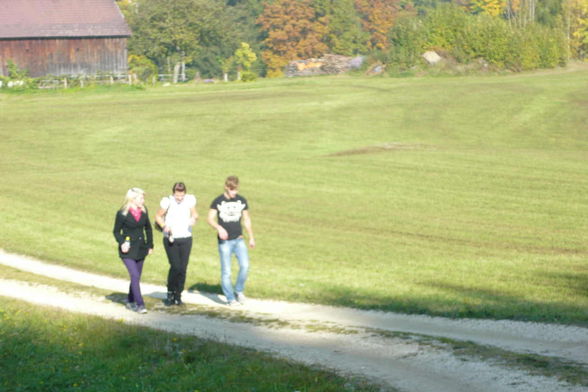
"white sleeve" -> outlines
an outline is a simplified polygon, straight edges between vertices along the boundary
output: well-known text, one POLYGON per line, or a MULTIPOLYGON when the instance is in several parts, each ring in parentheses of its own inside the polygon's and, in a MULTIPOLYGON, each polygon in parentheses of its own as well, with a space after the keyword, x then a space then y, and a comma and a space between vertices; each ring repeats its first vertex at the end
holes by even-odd
POLYGON ((169 197, 165 197, 161 199, 160 203, 160 207, 165 210, 167 210, 169 208, 170 204, 170 199, 169 197))
POLYGON ((191 194, 187 194, 184 200, 185 200, 188 207, 191 208, 195 207, 197 203, 196 197, 195 196, 191 194))

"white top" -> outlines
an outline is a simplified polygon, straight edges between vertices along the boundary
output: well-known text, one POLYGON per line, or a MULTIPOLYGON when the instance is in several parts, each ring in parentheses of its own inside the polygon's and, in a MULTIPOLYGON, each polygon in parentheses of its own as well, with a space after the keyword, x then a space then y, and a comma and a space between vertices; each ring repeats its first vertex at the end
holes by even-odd
POLYGON ((160 205, 161 208, 167 211, 165 215, 165 225, 171 228, 172 235, 176 238, 184 238, 192 236, 191 215, 191 208, 195 207, 197 203, 196 197, 191 194, 186 194, 182 202, 178 203, 173 195, 162 198, 160 205))

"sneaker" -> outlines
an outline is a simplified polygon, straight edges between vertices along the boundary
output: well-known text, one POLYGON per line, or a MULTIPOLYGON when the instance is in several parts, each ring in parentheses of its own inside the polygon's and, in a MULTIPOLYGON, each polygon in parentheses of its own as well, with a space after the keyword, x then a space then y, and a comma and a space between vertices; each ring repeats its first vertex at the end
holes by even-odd
POLYGON ((144 307, 146 306, 138 306, 136 310, 137 313, 142 314, 146 314, 147 312, 146 308, 144 307))
POLYGON ((132 311, 136 311, 137 310, 137 306, 135 302, 126 302, 125 304, 126 308, 132 311))
POLYGON ((235 300, 232 300, 228 301, 227 305, 230 307, 240 306, 241 304, 241 303, 235 300))
POLYGON ((237 293, 236 295, 236 299, 239 303, 243 305, 245 304, 247 300, 246 296, 242 293, 237 293))

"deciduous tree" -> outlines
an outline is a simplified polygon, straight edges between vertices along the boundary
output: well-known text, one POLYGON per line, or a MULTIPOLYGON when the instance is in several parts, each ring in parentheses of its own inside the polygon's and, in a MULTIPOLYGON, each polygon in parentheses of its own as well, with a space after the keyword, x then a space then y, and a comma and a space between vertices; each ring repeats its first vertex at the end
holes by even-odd
POLYGON ((506 7, 506 0, 469 0, 468 8, 472 13, 477 14, 486 14, 492 16, 497 16, 502 15, 506 7))
POLYGON ((283 69, 289 61, 294 60, 322 56, 328 49, 324 41, 327 30, 327 19, 318 15, 311 4, 311 0, 278 0, 274 3, 267 4, 258 21, 267 36, 263 43, 265 47, 262 56, 268 68, 268 77, 283 75, 283 69))
POLYGON ((588 57, 588 0, 567 0, 565 5, 568 23, 569 37, 569 44, 572 57, 584 59, 588 57))
POLYGON ((399 8, 399 4, 398 0, 355 0, 355 6, 361 18, 362 25, 364 30, 370 34, 368 45, 369 49, 382 50, 389 47, 388 35, 390 30, 394 24, 396 14, 399 8))
POLYGON ((367 52, 367 45, 369 38, 367 32, 363 31, 361 21, 354 5, 354 0, 314 0, 313 5, 319 15, 327 18, 328 24, 327 32, 325 36, 325 41, 331 53, 349 56, 367 52))
POLYGON ((183 69, 183 63, 196 62, 202 62, 206 58, 212 56, 216 67, 220 72, 220 63, 219 59, 229 57, 238 45, 233 27, 228 23, 224 4, 205 0, 135 0, 125 4, 121 7, 134 34, 129 41, 129 50, 131 54, 144 55, 155 62, 163 69, 183 69))

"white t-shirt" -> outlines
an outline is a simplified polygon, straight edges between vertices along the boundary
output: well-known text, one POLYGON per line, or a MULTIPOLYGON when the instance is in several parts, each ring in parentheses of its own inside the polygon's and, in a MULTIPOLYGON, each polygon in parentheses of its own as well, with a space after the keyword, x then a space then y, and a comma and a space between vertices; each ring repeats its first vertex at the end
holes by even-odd
POLYGON ((186 194, 182 202, 178 203, 173 195, 162 198, 160 205, 161 208, 167 211, 165 215, 165 225, 171 228, 172 235, 176 238, 184 238, 192 236, 192 227, 190 224, 191 212, 191 208, 195 207, 197 203, 196 197, 191 194, 186 194))

